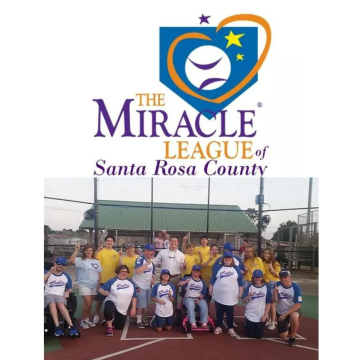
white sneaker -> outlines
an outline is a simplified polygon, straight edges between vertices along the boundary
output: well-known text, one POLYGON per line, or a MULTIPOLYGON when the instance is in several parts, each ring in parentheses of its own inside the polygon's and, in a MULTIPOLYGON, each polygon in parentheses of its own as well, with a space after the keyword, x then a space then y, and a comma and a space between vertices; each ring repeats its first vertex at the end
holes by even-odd
POLYGON ((95 315, 92 322, 94 324, 98 324, 99 322, 99 316, 97 315, 95 315))
POLYGON ((274 322, 270 322, 270 323, 267 327, 268 330, 274 330, 275 329, 275 325, 274 322))
POLYGON ((83 320, 83 324, 84 323, 90 327, 95 327, 96 325, 96 324, 92 322, 88 319, 87 320, 83 320))
POLYGON ((91 327, 88 325, 82 320, 80 324, 80 327, 84 329, 88 329, 91 327))
POLYGON ((267 318, 265 325, 265 327, 267 327, 272 323, 271 319, 267 318))
POLYGON ((237 335, 234 330, 235 329, 231 328, 228 330, 228 334, 232 336, 236 336, 237 335))
POLYGON ((218 327, 214 330, 214 334, 216 335, 222 333, 222 329, 219 327, 218 327))

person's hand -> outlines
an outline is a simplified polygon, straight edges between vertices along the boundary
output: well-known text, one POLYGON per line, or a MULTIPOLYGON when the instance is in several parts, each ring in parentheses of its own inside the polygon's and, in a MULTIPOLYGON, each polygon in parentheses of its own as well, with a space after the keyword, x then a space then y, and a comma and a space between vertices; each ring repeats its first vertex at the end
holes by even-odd
POLYGON ((247 296, 248 301, 250 301, 253 294, 254 293, 249 292, 247 296))
POLYGON ((150 285, 153 286, 155 282, 155 278, 153 277, 152 276, 151 283, 150 285))
POLYGON ((189 283, 191 279, 191 277, 188 277, 185 281, 185 283, 189 283))
POLYGON ((123 252, 122 246, 118 252, 120 258, 121 256, 122 258, 123 252))
POLYGON ((182 269, 185 270, 186 270, 187 267, 186 262, 185 260, 184 263, 182 265, 182 269))
POLYGON ((75 250, 79 250, 78 251, 80 250, 80 245, 78 244, 75 245, 75 250))
POLYGON ((212 296, 213 294, 213 289, 211 288, 209 288, 209 295, 212 296))
POLYGON ((265 322, 267 318, 267 317, 268 316, 264 315, 260 318, 260 322, 265 322))
POLYGON ((173 296, 171 289, 170 291, 169 289, 168 296, 169 298, 173 296))
POLYGON ((159 303, 163 305, 167 304, 166 303, 166 301, 162 299, 159 299, 159 303))
POLYGON ((195 304, 198 305, 200 301, 197 297, 195 300, 195 304))
POLYGON ((278 318, 278 322, 279 320, 281 322, 285 320, 286 316, 287 315, 283 314, 278 318))
POLYGON ((69 292, 66 291, 64 294, 64 298, 67 299, 69 298, 69 292))
POLYGON ((187 243, 188 239, 188 235, 185 235, 183 238, 183 242, 186 243, 187 243))
POLYGON ((132 317, 134 317, 136 314, 136 309, 133 309, 133 307, 130 311, 129 315, 132 317))
POLYGON ((271 263, 269 263, 268 266, 270 271, 273 271, 273 267, 271 263))
POLYGON ((102 245, 100 245, 97 250, 98 253, 100 251, 103 250, 104 246, 102 245))
POLYGON ((105 291, 104 289, 103 294, 104 296, 108 296, 110 292, 109 291, 105 291))
POLYGON ((275 282, 274 289, 274 293, 278 294, 279 292, 279 290, 275 282))
POLYGON ((52 266, 54 267, 51 267, 50 271, 53 273, 57 272, 56 271, 56 266, 52 266))

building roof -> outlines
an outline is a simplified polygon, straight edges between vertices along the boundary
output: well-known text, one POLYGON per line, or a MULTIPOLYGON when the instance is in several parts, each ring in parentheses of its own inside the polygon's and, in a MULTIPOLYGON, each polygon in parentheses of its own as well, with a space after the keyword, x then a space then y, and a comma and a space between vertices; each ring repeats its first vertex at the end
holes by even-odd
MULTIPOLYGON (((151 202, 145 202, 113 201, 107 200, 98 200, 98 229, 120 230, 150 231, 151 227, 151 202)), ((207 224, 207 205, 201 204, 156 203, 153 203, 153 230, 160 230, 165 229, 173 232, 177 231, 186 232, 206 232, 207 224)), ((247 215, 243 213, 238 205, 210 205, 209 220, 209 232, 224 233, 229 232, 233 232, 241 233, 245 232, 252 233, 257 232, 257 228, 251 221, 247 215)), ((83 229, 94 229, 94 221, 84 219, 78 228, 83 229)))

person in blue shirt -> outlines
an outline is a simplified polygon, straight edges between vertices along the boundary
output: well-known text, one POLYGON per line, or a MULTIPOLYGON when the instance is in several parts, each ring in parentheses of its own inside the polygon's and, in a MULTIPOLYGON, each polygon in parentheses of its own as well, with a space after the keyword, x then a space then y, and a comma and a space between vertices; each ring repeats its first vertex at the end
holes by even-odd
POLYGON ((289 338, 288 342, 289 346, 296 346, 296 334, 299 327, 299 319, 301 312, 302 296, 300 286, 296 283, 292 282, 290 271, 286 269, 282 269, 279 273, 280 281, 275 284, 272 301, 276 303, 277 329, 281 338, 289 338))
POLYGON ((179 280, 177 286, 182 287, 183 291, 183 304, 186 308, 189 321, 192 329, 196 329, 197 325, 195 319, 195 306, 197 305, 200 310, 200 320, 202 328, 207 328, 208 312, 208 307, 205 299, 207 291, 206 283, 200 278, 201 270, 201 265, 194 265, 191 272, 191 276, 187 276, 179 280))
MULTIPOLYGON (((223 249, 225 253, 225 251, 229 251, 233 254, 233 258, 235 265, 237 265, 240 269, 242 274, 244 274, 245 270, 244 267, 243 262, 240 256, 234 255, 235 248, 231 243, 227 242, 226 244, 225 242, 223 249)), ((221 257, 217 259, 214 265, 213 269, 219 264, 221 263, 222 257, 221 257)))
POLYGON ((217 335, 222 332, 223 315, 225 312, 228 326, 228 334, 232 336, 237 336, 233 328, 234 312, 234 308, 237 303, 239 298, 241 298, 243 291, 243 278, 239 267, 234 264, 233 254, 229 251, 225 251, 220 264, 214 267, 213 274, 210 282, 209 293, 215 302, 216 312, 216 328, 213 334, 217 335))
POLYGON ((246 303, 245 316, 245 331, 248 337, 262 339, 266 321, 272 301, 271 296, 271 290, 263 279, 263 272, 257 268, 252 275, 252 282, 246 288, 242 297, 244 303, 246 303))

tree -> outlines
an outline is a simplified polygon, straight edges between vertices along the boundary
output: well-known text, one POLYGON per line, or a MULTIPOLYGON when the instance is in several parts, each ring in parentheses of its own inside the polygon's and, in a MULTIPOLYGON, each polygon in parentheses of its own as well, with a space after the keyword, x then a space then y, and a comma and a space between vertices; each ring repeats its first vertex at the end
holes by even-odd
MULTIPOLYGON (((245 213, 256 226, 258 226, 259 217, 258 214, 259 214, 258 211, 253 208, 248 208, 245 212, 245 213)), ((265 231, 268 225, 268 223, 264 223, 263 221, 262 226, 262 231, 265 231)))
MULTIPOLYGON (((290 227, 292 226, 296 226, 297 224, 296 222, 289 220, 285 223, 284 222, 280 224, 278 229, 273 235, 272 240, 277 240, 279 230, 281 230, 281 234, 280 241, 285 242, 289 242, 290 236, 290 227)), ((292 240, 293 242, 297 239, 296 238, 298 232, 298 228, 297 227, 292 230, 292 240)))

